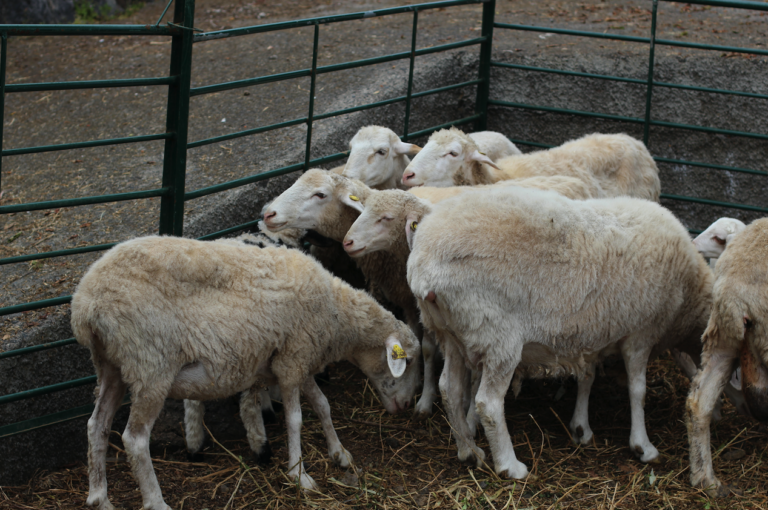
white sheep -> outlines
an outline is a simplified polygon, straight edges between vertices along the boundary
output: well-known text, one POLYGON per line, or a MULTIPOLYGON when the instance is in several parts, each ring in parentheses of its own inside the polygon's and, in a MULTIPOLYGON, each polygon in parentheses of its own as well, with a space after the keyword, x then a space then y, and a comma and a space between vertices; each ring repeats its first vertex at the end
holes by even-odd
MULTIPOLYGON (((288 430, 288 475, 305 488, 317 488, 301 463, 299 391, 303 392, 320 418, 333 462, 348 467, 351 457, 338 440, 331 421, 328 403, 312 377, 328 363, 346 358, 367 374, 388 412, 406 409, 419 381, 419 368, 409 362, 418 358, 418 342, 408 327, 380 306, 365 292, 356 290, 324 270, 318 262, 296 250, 269 247, 257 250, 246 247, 176 238, 152 236, 118 244, 93 264, 79 284, 72 300, 72 328, 79 343, 90 349, 100 387, 94 411, 88 423, 90 488, 86 505, 112 509, 107 494, 105 459, 110 426, 128 388, 133 398, 130 415, 122 439, 147 510, 167 510, 149 455, 149 434, 166 398, 215 399, 266 384, 280 385, 288 430)), ((250 393, 257 400, 258 390, 250 393)))
POLYGON ((763 218, 753 222, 731 240, 718 260, 715 271, 712 312, 703 338, 702 368, 692 382, 686 405, 686 421, 690 446, 690 478, 693 486, 705 488, 710 494, 723 496, 736 489, 721 482, 714 473, 710 443, 710 418, 721 393, 726 386, 735 364, 739 363, 742 370, 742 389, 751 414, 760 421, 768 420, 768 329, 764 321, 768 316, 768 305, 766 261, 768 257, 768 219, 763 218))
MULTIPOLYGON (((341 241, 359 214, 357 207, 372 190, 359 181, 314 169, 306 172, 288 189, 275 199, 264 214, 264 221, 267 228, 278 232, 285 228, 311 229, 333 240, 341 241)), ((422 394, 414 409, 416 418, 421 419, 431 414, 432 405, 437 397, 437 386, 434 371, 435 348, 430 334, 424 336, 415 299, 405 279, 405 263, 387 253, 379 252, 357 258, 356 262, 367 279, 386 300, 403 311, 405 321, 421 341, 425 367, 422 394)))
POLYGON ((658 202, 660 193, 660 182, 656 165, 642 142, 623 134, 593 134, 571 141, 552 149, 504 158, 494 162, 480 151, 473 140, 454 128, 434 133, 427 144, 408 166, 402 178, 403 184, 410 186, 442 186, 490 184, 503 180, 530 177, 540 175, 560 175, 578 178, 587 184, 593 197, 633 196, 658 202))
MULTIPOLYGON (((350 155, 341 175, 359 180, 371 188, 380 190, 387 189, 406 188, 402 183, 403 172, 410 162, 408 155, 417 155, 421 148, 413 144, 402 142, 396 133, 390 129, 380 126, 371 125, 361 128, 350 141, 350 155)), ((468 135, 492 161, 511 155, 521 154, 520 150, 502 134, 490 131, 482 131, 468 135)))
POLYGON ((403 171, 410 162, 408 155, 417 154, 421 147, 408 143, 402 142, 397 134, 389 128, 373 125, 369 125, 359 129, 349 143, 350 151, 347 162, 341 174, 347 177, 359 180, 374 189, 390 189, 403 186, 400 182, 403 171))
MULTIPOLYGON (((410 249, 407 244, 404 226, 408 220, 415 221, 432 211, 430 205, 462 193, 475 192, 485 189, 497 189, 514 185, 527 188, 552 189, 572 199, 590 199, 589 192, 583 182, 576 178, 557 176, 503 181, 492 185, 471 187, 461 186, 442 188, 423 187, 413 188, 406 192, 399 190, 370 191, 362 200, 350 203, 361 213, 349 229, 343 240, 344 248, 352 257, 359 257, 381 250, 387 252, 402 266, 406 265, 410 249)), ((585 445, 591 440, 592 434, 586 414, 586 409, 589 393, 588 388, 586 393, 579 390, 576 408, 584 415, 574 419, 573 432, 577 441, 585 445)), ((473 406, 474 393, 470 392, 468 422, 470 431, 474 436, 479 420, 473 406)), ((404 275, 405 271, 399 270, 394 273, 404 275)), ((425 355, 425 364, 429 362, 425 355)))
POLYGON ((563 196, 576 200, 584 200, 595 197, 592 190, 581 180, 573 177, 561 176, 537 176, 528 178, 505 180, 489 185, 466 186, 432 187, 421 186, 410 188, 408 192, 431 203, 435 203, 460 194, 485 189, 496 189, 506 186, 516 186, 524 188, 530 188, 553 191, 563 196))
POLYGON ((738 219, 724 217, 718 219, 692 241, 697 249, 705 258, 716 259, 722 254, 725 249, 728 242, 737 234, 746 228, 746 225, 738 219))
POLYGON ((447 361, 439 385, 459 449, 459 460, 476 460, 479 467, 486 456, 473 441, 460 405, 466 367, 483 370, 475 400, 491 448, 497 473, 502 477, 524 478, 529 471, 515 456, 504 417, 504 398, 515 371, 526 377, 577 375, 581 390, 588 391, 595 376, 589 369, 607 354, 622 354, 628 374, 632 422, 629 447, 645 463, 659 456, 646 434, 643 405, 647 362, 653 351, 661 352, 680 343, 698 343, 710 310, 712 273, 693 246, 687 232, 669 211, 649 201, 628 198, 573 201, 551 192, 511 187, 463 194, 434 205, 431 213, 419 222, 406 224, 412 250, 408 262, 408 282, 417 298, 425 327, 434 331, 447 361))
MULTIPOLYGON (((271 456, 271 450, 268 442, 263 446, 263 425, 260 421, 265 418, 269 421, 276 421, 270 392, 279 397, 279 387, 273 388, 261 388, 260 399, 254 399, 249 390, 245 390, 241 396, 240 403, 240 413, 251 449, 256 455, 256 463, 263 463, 268 461, 271 456), (261 409, 253 408, 255 401, 260 401, 261 409)), ((258 232, 242 234, 234 238, 220 239, 213 242, 239 246, 243 245, 261 248, 269 246, 275 247, 284 246, 296 249, 301 248, 301 241, 307 232, 299 229, 286 229, 279 233, 269 232, 261 221, 257 224, 258 232)), ((184 399, 184 416, 185 440, 188 452, 193 455, 200 451, 205 439, 203 420, 205 409, 204 403, 200 401, 184 399)))

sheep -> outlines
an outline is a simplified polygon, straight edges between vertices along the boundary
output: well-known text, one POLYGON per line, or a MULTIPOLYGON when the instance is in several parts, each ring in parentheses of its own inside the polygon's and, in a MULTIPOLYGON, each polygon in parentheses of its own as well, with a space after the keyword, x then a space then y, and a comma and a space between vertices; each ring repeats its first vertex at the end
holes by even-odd
POLYGON ((724 217, 718 219, 692 241, 697 249, 705 258, 716 259, 722 254, 725 249, 728 242, 738 233, 745 229, 746 225, 738 219, 724 217))
MULTIPOLYGON (((408 155, 416 155, 422 149, 416 145, 402 142, 395 132, 382 126, 371 125, 361 128, 350 141, 350 154, 342 175, 359 180, 371 188, 379 190, 387 189, 406 188, 401 181, 403 172, 410 162, 408 155)), ((493 161, 512 155, 521 154, 520 150, 502 134, 490 131, 483 131, 468 135, 480 149, 493 161)))
MULTIPOLYGON (((306 172, 288 189, 275 199, 265 212, 264 221, 268 229, 278 232, 285 228, 311 229, 334 240, 341 241, 359 214, 357 207, 373 191, 361 182, 320 170, 313 169, 306 172)), ((393 305, 402 310, 406 322, 421 341, 425 367, 422 394, 414 409, 416 419, 422 419, 431 414, 432 405, 437 396, 437 388, 434 375, 434 345, 430 335, 424 335, 418 316, 416 301, 405 280, 405 266, 386 253, 374 253, 355 260, 369 282, 393 305)))
MULTIPOLYGON (((288 475, 304 488, 317 489, 301 463, 299 391, 303 391, 321 420, 332 460, 345 468, 352 460, 338 439, 332 425, 328 403, 312 377, 328 363, 345 358, 359 367, 370 379, 386 409, 391 413, 407 408, 419 378, 418 343, 410 329, 377 304, 367 293, 354 289, 326 271, 316 260, 294 249, 268 247, 258 250, 241 246, 151 235, 118 244, 92 265, 80 282, 72 299, 72 328, 78 343, 90 349, 100 388, 93 414, 88 422, 90 488, 86 504, 103 509, 113 508, 107 497, 105 459, 110 425, 127 389, 131 390, 132 408, 122 439, 147 510, 167 509, 149 457, 149 433, 167 397, 201 400, 219 398, 266 384, 280 385, 288 432, 288 475)), ((260 392, 251 392, 255 400, 260 392)))
POLYGON ((537 176, 528 178, 500 181, 491 185, 436 187, 428 187, 422 186, 410 188, 408 192, 431 203, 435 203, 460 194, 480 189, 497 188, 507 186, 516 186, 526 188, 533 188, 553 191, 563 196, 576 200, 585 200, 594 197, 589 187, 581 180, 573 177, 561 176, 537 176))
POLYGON ((642 143, 624 134, 593 134, 566 143, 553 149, 504 158, 495 163, 480 152, 472 140, 454 128, 434 133, 424 148, 407 167, 402 179, 403 184, 409 186, 438 186, 489 184, 503 180, 541 175, 563 175, 579 178, 589 186, 591 195, 596 198, 621 196, 625 195, 659 202, 660 184, 656 164, 642 143))
MULTIPOLYGON (((587 187, 578 179, 560 176, 553 176, 504 181, 492 185, 472 187, 461 186, 444 188, 417 187, 405 192, 399 190, 371 191, 363 200, 352 203, 361 213, 346 233, 343 241, 344 249, 355 258, 381 250, 390 253, 400 266, 405 266, 410 252, 403 227, 407 221, 415 221, 432 211, 430 205, 465 192, 475 192, 482 189, 493 189, 514 185, 544 189, 553 188, 565 196, 575 199, 590 199, 587 187)), ((574 437, 583 444, 588 444, 592 436, 585 411, 584 416, 573 425, 574 437)), ((477 428, 478 418, 472 405, 472 394, 470 394, 468 424, 473 436, 477 428)), ((579 392, 580 400, 588 400, 588 393, 579 392)), ((579 401, 576 409, 586 409, 586 404, 579 401)), ((406 274, 401 269, 395 274, 406 274)))
POLYGON ((714 473, 710 448, 710 415, 728 381, 735 365, 740 363, 742 371, 742 389, 752 416, 761 421, 768 420, 768 329, 764 320, 768 315, 768 306, 765 261, 768 256, 768 219, 764 218, 753 222, 729 241, 727 247, 719 258, 715 270, 712 312, 703 336, 702 368, 693 380, 686 404, 686 422, 690 446, 690 478, 692 486, 705 488, 712 495, 724 496, 736 489, 721 482, 714 473))
POLYGON ((371 125, 360 128, 349 143, 350 151, 347 162, 341 174, 350 178, 360 180, 373 189, 389 189, 401 186, 400 182, 403 171, 410 162, 408 155, 417 154, 421 147, 401 141, 399 136, 392 130, 381 126, 371 125))
MULTIPOLYGON (((268 422, 275 422, 275 413, 271 403, 273 398, 269 393, 279 396, 279 388, 261 388, 259 401, 262 409, 256 410, 253 406, 256 399, 250 394, 250 390, 245 390, 240 398, 241 416, 246 432, 250 447, 255 454, 257 463, 265 463, 271 456, 271 451, 268 446, 263 449, 261 443, 263 437, 260 432, 264 428, 260 423, 263 418, 268 422)), ((267 230, 262 221, 257 224, 258 230, 257 234, 245 233, 234 238, 220 239, 213 242, 238 246, 242 245, 263 248, 267 246, 285 246, 296 249, 301 248, 301 241, 307 232, 299 229, 286 229, 279 233, 274 233, 267 230)), ((185 438, 187 449, 192 457, 201 450, 205 439, 203 420, 205 409, 203 402, 195 400, 184 399, 184 416, 185 438)))
POLYGON ((696 252, 684 227, 669 211, 649 201, 629 198, 573 201, 548 191, 510 187, 460 195, 433 205, 432 212, 418 222, 406 224, 411 252, 407 264, 408 283, 417 299, 425 327, 435 332, 446 361, 439 385, 457 442, 459 459, 483 464, 486 454, 475 445, 459 405, 466 367, 483 370, 474 400, 493 453, 496 473, 503 477, 524 478, 529 470, 516 459, 504 417, 504 398, 513 375, 535 377, 574 374, 580 379, 579 391, 588 391, 595 376, 589 369, 607 355, 621 353, 628 372, 632 422, 629 447, 645 463, 657 458, 658 452, 648 439, 644 423, 645 370, 649 357, 681 342, 698 344, 710 310, 712 275, 702 257, 696 252), (651 234, 655 243, 646 243, 651 234))

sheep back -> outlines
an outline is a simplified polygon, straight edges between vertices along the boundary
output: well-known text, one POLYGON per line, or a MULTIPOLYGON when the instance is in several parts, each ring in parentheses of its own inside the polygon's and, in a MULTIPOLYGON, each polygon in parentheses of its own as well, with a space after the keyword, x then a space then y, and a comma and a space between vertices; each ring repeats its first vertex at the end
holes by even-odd
POLYGON ((486 364, 506 363, 510 356, 510 346, 537 343, 550 352, 573 359, 581 367, 584 355, 591 355, 630 334, 643 331, 664 349, 685 337, 695 337, 702 333, 711 300, 712 274, 691 243, 686 229, 666 210, 654 203, 629 198, 580 201, 572 201, 551 192, 512 187, 460 195, 436 204, 431 214, 422 220, 413 238, 414 247, 408 262, 408 281, 421 307, 426 327, 432 327, 421 300, 434 291, 439 307, 447 312, 452 330, 458 334, 469 351, 484 353, 486 364))

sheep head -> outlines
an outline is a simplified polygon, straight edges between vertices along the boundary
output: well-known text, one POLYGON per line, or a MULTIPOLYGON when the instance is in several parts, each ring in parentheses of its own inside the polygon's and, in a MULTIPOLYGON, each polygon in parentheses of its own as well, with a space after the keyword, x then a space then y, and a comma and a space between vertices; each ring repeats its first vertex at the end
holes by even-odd
POLYGON ((402 142, 395 132, 387 128, 379 126, 367 126, 360 129, 349 143, 350 155, 342 173, 346 177, 359 180, 371 188, 386 189, 396 188, 405 166, 410 162, 406 154, 417 154, 421 148, 413 144, 402 142))
POLYGON ((441 130, 433 133, 428 142, 403 172, 402 183, 407 186, 418 186, 422 185, 438 187, 445 187, 459 185, 489 184, 493 182, 482 164, 486 164, 498 169, 490 158, 480 152, 475 142, 463 132, 455 128, 441 130))
POLYGON ((264 213, 264 223, 269 230, 275 232, 288 228, 311 229, 324 236, 340 241, 360 212, 360 208, 355 201, 350 200, 350 195, 356 197, 358 202, 364 199, 371 190, 364 184, 324 170, 313 169, 306 172, 290 187, 274 200, 264 213))
POLYGON ((692 241, 699 252, 706 258, 718 258, 722 254, 726 247, 728 242, 738 233, 747 226, 739 220, 731 218, 720 218, 712 224, 703 232, 692 241))
POLYGON ((398 245, 405 249, 403 231, 407 216, 413 211, 424 214, 431 210, 430 204, 409 193, 399 190, 372 191, 366 200, 361 214, 350 228, 343 241, 344 248, 351 257, 358 257, 375 251, 399 249, 398 245))

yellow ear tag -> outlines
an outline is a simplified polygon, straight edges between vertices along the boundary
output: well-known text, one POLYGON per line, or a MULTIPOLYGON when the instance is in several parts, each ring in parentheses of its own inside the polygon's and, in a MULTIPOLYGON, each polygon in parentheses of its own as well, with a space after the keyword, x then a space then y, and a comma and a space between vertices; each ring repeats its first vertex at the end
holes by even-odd
POLYGON ((479 151, 478 150, 479 154, 480 154, 484 156, 486 156, 486 153, 479 151))
POLYGON ((416 231, 418 223, 415 221, 413 221, 410 226, 411 231, 416 231))
POLYGON ((405 351, 397 344, 393 346, 392 353, 392 359, 396 360, 399 359, 407 358, 405 351))
POLYGON ((354 201, 359 201, 360 199, 356 196, 352 195, 349 195, 349 198, 354 201))

